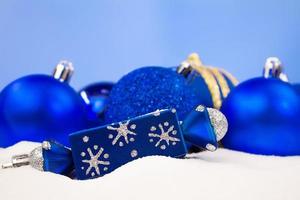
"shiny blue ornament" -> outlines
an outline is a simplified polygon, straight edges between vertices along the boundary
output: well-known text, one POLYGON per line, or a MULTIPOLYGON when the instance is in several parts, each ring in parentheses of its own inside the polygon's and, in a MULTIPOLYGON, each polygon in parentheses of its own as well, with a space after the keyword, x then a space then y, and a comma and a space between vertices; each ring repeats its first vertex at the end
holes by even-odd
MULTIPOLYGON (((210 91, 207 84, 205 83, 205 79, 201 76, 202 75, 195 70, 196 69, 189 68, 187 73, 186 71, 182 72, 178 72, 184 76, 186 80, 187 86, 188 87, 192 89, 194 94, 194 98, 198 99, 197 100, 197 103, 203 105, 210 107, 214 107, 214 104, 211 95, 210 91)), ((179 69, 178 67, 177 70, 179 69)))
POLYGON ((278 59, 273 58, 269 58, 266 63, 264 77, 251 79, 240 84, 232 91, 224 102, 221 110, 227 117, 229 125, 229 130, 222 142, 225 148, 257 154, 286 156, 293 155, 300 155, 300 99, 294 87, 290 84, 281 80, 280 78, 282 74, 281 70, 281 65, 278 59))
POLYGON ((85 103, 80 97, 67 83, 63 82, 69 79, 73 69, 69 65, 64 66, 64 63, 60 63, 57 67, 53 77, 46 75, 30 75, 18 79, 6 86, 0 94, 0 147, 6 147, 23 140, 39 142, 49 139, 55 140, 65 145, 68 145, 68 134, 88 127, 86 117, 85 103))
POLYGON ((108 99, 107 110, 105 113, 105 122, 109 123, 131 118, 160 109, 166 109, 175 108, 177 111, 179 119, 184 119, 191 110, 198 105, 199 100, 196 97, 193 89, 189 87, 184 77, 171 69, 172 68, 154 67, 144 67, 133 71, 126 75, 117 82, 112 89, 108 99))
POLYGON ((300 97, 300 84, 294 84, 293 86, 300 97))
POLYGON ((79 93, 85 102, 87 106, 88 113, 88 117, 92 124, 95 125, 99 125, 103 123, 104 117, 104 111, 106 110, 107 100, 111 90, 114 84, 110 82, 100 82, 92 84, 91 84, 85 87, 79 91, 79 93))

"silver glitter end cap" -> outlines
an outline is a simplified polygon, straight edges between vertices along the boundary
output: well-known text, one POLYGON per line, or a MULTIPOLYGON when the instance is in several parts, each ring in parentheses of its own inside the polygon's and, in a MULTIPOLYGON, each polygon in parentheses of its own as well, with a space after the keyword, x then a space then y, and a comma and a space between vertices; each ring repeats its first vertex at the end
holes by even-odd
POLYGON ((228 128, 228 122, 224 114, 218 110, 216 109, 211 108, 207 108, 207 110, 209 114, 210 120, 216 134, 217 140, 218 141, 219 141, 226 135, 228 128))
POLYGON ((39 147, 38 147, 31 151, 29 155, 29 162, 32 167, 38 170, 43 171, 44 171, 44 166, 43 162, 44 164, 43 154, 42 152, 43 150, 41 146, 39 147))

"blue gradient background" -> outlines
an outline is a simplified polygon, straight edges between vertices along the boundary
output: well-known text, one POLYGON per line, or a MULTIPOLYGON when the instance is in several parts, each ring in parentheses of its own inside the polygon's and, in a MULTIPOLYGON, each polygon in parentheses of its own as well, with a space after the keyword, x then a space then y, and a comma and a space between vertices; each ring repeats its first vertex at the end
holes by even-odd
POLYGON ((53 68, 60 59, 68 59, 72 61, 77 69, 71 84, 77 89, 89 83, 102 80, 117 80, 124 74, 137 67, 150 65, 169 66, 178 65, 190 52, 198 52, 204 63, 223 67, 234 74, 241 80, 260 75, 266 56, 279 56, 285 64, 291 82, 300 82, 300 60, 299 56, 300 34, 300 1, 295 0, 283 1, 262 1, 258 0, 244 1, 233 0, 219 1, 213 0, 207 1, 185 0, 104 0, 94 1, 50 0, 46 1, 34 0, 0 0, 0 89, 13 80, 24 75, 34 73, 51 73, 53 68))

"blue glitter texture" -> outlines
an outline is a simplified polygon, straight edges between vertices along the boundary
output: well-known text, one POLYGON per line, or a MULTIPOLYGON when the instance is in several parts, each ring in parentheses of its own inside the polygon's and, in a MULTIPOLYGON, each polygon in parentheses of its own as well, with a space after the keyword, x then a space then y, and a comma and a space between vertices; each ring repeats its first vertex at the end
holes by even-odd
POLYGON ((174 71, 170 68, 156 67, 144 67, 133 71, 123 77, 113 88, 110 94, 107 107, 107 110, 105 114, 105 119, 106 123, 110 123, 124 120, 154 111, 158 109, 176 108, 179 119, 183 120, 188 113, 195 107, 198 105, 198 101, 192 88, 189 87, 184 77, 174 71))

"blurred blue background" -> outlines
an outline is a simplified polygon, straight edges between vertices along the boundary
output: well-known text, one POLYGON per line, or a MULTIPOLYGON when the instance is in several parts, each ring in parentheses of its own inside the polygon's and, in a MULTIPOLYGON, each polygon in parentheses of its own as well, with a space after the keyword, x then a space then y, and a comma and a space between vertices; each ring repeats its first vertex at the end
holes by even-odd
POLYGON ((94 1, 50 0, 46 1, 34 0, 0 0, 0 89, 13 80, 24 75, 34 73, 43 73, 50 74, 58 61, 62 59, 72 60, 76 70, 71 84, 77 89, 92 82, 103 80, 117 80, 124 74, 135 68, 148 65, 169 66, 178 65, 190 52, 198 52, 205 64, 213 65, 222 67, 233 73, 237 78, 241 80, 260 75, 266 56, 276 56, 280 57, 292 82, 300 82, 300 61, 299 56, 300 36, 300 0, 270 1, 253 0, 249 1, 229 0, 224 1, 176 0, 104 0, 94 1))

